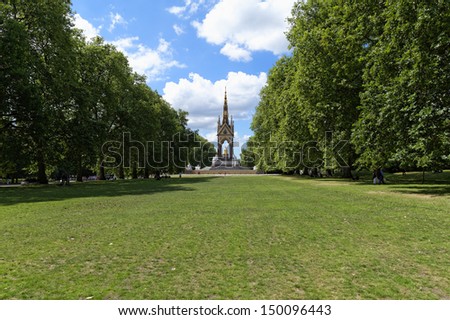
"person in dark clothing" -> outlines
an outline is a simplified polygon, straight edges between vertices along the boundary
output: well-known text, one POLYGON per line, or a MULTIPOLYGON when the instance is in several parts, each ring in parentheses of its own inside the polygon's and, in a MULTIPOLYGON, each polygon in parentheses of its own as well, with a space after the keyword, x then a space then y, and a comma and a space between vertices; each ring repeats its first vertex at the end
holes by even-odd
POLYGON ((373 184, 377 184, 379 183, 378 174, 378 170, 374 170, 373 173, 372 177, 373 183, 373 184))
POLYGON ((382 168, 378 168, 377 171, 377 175, 378 183, 381 184, 385 184, 384 178, 384 174, 382 170, 382 168))

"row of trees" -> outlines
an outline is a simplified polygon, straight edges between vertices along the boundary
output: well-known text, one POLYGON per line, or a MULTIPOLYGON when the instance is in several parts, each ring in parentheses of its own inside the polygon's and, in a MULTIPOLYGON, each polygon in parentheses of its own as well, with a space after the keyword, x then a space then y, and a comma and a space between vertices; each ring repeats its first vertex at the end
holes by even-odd
POLYGON ((356 166, 374 169, 378 167, 429 168, 450 165, 450 2, 445 0, 428 1, 424 0, 368 0, 354 1, 332 0, 299 1, 294 7, 290 21, 291 27, 287 35, 293 55, 282 57, 270 71, 267 84, 260 93, 261 99, 252 122, 254 137, 250 140, 247 155, 255 158, 260 169, 291 171, 304 167, 343 168, 346 176, 350 175, 350 170, 356 166))
POLYGON ((113 46, 98 38, 89 42, 84 39, 80 31, 73 28, 73 17, 70 0, 45 0, 29 1, 1 0, 0 8, 0 176, 16 177, 35 175, 40 183, 47 183, 51 172, 61 172, 72 175, 76 174, 79 182, 88 171, 94 172, 102 179, 106 179, 105 164, 114 168, 114 172, 121 178, 130 175, 135 178, 139 175, 146 177, 154 171, 162 169, 174 172, 189 162, 194 165, 207 161, 207 152, 202 153, 204 160, 194 156, 193 148, 198 147, 208 150, 212 147, 196 133, 187 128, 186 112, 174 110, 160 95, 147 86, 145 77, 132 72, 126 57, 113 46), (137 140, 140 145, 150 140, 157 147, 141 149, 135 145, 137 140), (104 147, 107 141, 119 143, 104 147), (170 148, 166 150, 168 141, 170 148))

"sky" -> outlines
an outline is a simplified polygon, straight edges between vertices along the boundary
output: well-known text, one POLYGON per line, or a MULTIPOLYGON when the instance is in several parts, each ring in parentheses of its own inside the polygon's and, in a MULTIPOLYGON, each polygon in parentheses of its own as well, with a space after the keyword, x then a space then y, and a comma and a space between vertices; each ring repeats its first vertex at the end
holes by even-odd
POLYGON ((176 109, 181 109, 189 112, 188 125, 210 141, 216 141, 217 117, 222 114, 225 87, 227 91, 229 111, 235 121, 235 140, 242 146, 252 134, 250 127, 252 117, 259 102, 259 92, 266 83, 269 70, 282 55, 289 54, 285 33, 288 29, 287 19, 296 0, 109 0, 72 0, 75 27, 82 30, 87 39, 97 36, 103 37, 106 42, 113 44, 128 57, 130 65, 135 72, 146 75, 148 85, 155 90, 176 109))

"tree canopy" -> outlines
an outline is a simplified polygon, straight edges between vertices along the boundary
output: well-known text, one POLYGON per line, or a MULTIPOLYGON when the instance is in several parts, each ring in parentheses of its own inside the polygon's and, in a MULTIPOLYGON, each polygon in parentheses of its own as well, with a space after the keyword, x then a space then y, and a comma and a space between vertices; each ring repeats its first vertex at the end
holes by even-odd
POLYGON ((342 169, 344 176, 350 176, 350 170, 357 167, 374 169, 383 166, 410 168, 430 168, 450 165, 449 59, 450 37, 450 2, 444 0, 411 2, 406 0, 376 1, 309 0, 296 2, 289 20, 291 26, 287 34, 292 54, 282 57, 269 72, 268 83, 260 92, 261 99, 252 122, 252 128, 255 133, 252 151, 260 168, 266 170, 281 170, 286 172, 308 168, 342 169))
MULTIPOLYGON (((132 72, 126 57, 113 46, 98 38, 88 41, 73 26, 73 17, 70 0, 48 0, 26 1, 2 0, 0 7, 0 176, 13 178, 34 176, 42 183, 47 183, 50 176, 67 175, 76 175, 79 181, 88 174, 97 174, 100 179, 105 179, 108 173, 120 176, 147 177, 153 172, 163 170, 174 172, 181 170, 185 164, 198 158, 193 155, 212 146, 187 127, 187 112, 175 110, 155 91, 147 86, 145 77, 132 72), (187 151, 180 152, 177 138, 183 137, 187 151)), ((195 163, 205 165, 209 164, 206 156, 195 163)))

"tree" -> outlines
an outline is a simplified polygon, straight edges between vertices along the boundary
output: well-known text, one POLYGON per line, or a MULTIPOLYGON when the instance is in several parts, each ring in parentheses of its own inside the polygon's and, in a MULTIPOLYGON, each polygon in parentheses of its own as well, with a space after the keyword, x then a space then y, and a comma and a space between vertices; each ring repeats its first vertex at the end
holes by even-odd
POLYGON ((257 163, 260 168, 266 170, 270 167, 287 172, 292 167, 288 163, 302 163, 307 166, 308 155, 321 161, 312 161, 313 166, 326 168, 341 167, 345 176, 350 177, 353 164, 374 169, 384 166, 400 166, 430 168, 449 165, 450 135, 450 119, 448 86, 450 74, 449 52, 450 4, 446 1, 370 1, 309 0, 305 2, 299 1, 294 7, 290 21, 291 28, 287 34, 293 56, 281 58, 269 72, 267 86, 261 90, 261 99, 252 123, 252 128, 255 132, 253 149, 258 156, 257 163), (350 141, 346 149, 338 148, 340 141, 350 141), (296 160, 300 154, 300 162, 296 160))
POLYGON ((362 96, 361 116, 354 130, 354 142, 361 156, 359 162, 363 165, 375 168, 388 163, 404 167, 430 168, 450 164, 450 104, 448 88, 450 81, 450 37, 448 33, 450 29, 450 3, 446 1, 417 1, 413 3, 402 0, 390 2, 383 14, 385 22, 383 33, 379 41, 372 50, 364 76, 365 90, 362 96))
POLYGON ((302 165, 300 157, 301 148, 301 144, 309 140, 309 134, 299 100, 298 94, 294 85, 294 80, 296 73, 296 64, 295 57, 282 57, 270 71, 267 84, 261 91, 260 95, 261 99, 252 122, 252 129, 255 133, 255 137, 249 143, 250 152, 255 155, 254 161, 259 168, 265 171, 282 170, 286 172, 297 169, 302 165))
POLYGON ((379 32, 378 14, 383 10, 383 4, 378 1, 360 1, 356 2, 328 1, 309 1, 302 4, 298 4, 291 20, 292 27, 288 34, 288 38, 293 48, 297 66, 295 85, 299 93, 299 100, 304 114, 308 121, 308 127, 313 140, 317 142, 317 147, 322 153, 322 159, 326 160, 325 165, 330 157, 336 160, 335 165, 344 169, 344 176, 349 177, 350 171, 356 159, 354 146, 348 144, 346 149, 333 148, 338 143, 344 141, 350 141, 353 127, 359 116, 360 94, 363 89, 363 74, 367 55, 379 32))
POLYGON ((134 179, 141 175, 148 177, 151 170, 177 171, 194 151, 185 154, 179 143, 187 141, 187 148, 194 149, 192 136, 199 140, 198 133, 194 133, 187 128, 187 113, 180 110, 176 111, 157 93, 147 86, 145 77, 132 72, 126 57, 113 46, 98 38, 88 43, 81 35, 81 31, 73 28, 73 19, 69 0, 50 0, 24 1, 6 0, 0 2, 0 144, 2 151, 0 155, 0 175, 17 177, 25 173, 36 174, 40 183, 48 183, 47 173, 51 171, 77 175, 77 180, 81 181, 85 172, 96 171, 100 179, 106 179, 106 168, 111 173, 116 168, 121 179, 130 174, 134 179), (105 163, 109 152, 103 146, 109 142, 115 142, 114 163, 105 163), (173 140, 178 135, 185 140, 173 140))
POLYGON ((377 35, 376 16, 382 7, 381 3, 370 1, 346 2, 334 1, 317 1, 297 2, 292 12, 293 16, 289 20, 291 27, 287 35, 292 51, 292 57, 282 57, 270 71, 267 86, 261 90, 261 100, 251 126, 255 133, 255 139, 264 155, 259 158, 259 168, 266 169, 271 166, 287 172, 304 167, 343 167, 345 176, 350 176, 350 170, 356 158, 353 146, 343 149, 333 147, 339 142, 350 140, 353 126, 359 115, 360 94, 363 87, 362 77, 367 53, 377 35), (343 161, 329 161, 335 159, 343 161))
POLYGON ((36 163, 39 183, 47 183, 46 169, 49 162, 53 162, 58 156, 59 149, 58 132, 61 127, 60 119, 69 100, 70 87, 73 82, 71 66, 73 65, 73 31, 70 19, 70 1, 56 0, 30 2, 2 1, 1 6, 2 59, 4 63, 1 69, 1 80, 4 87, 2 94, 2 131, 7 130, 9 136, 13 131, 15 135, 14 143, 19 143, 25 157, 29 158, 29 164, 36 163))

